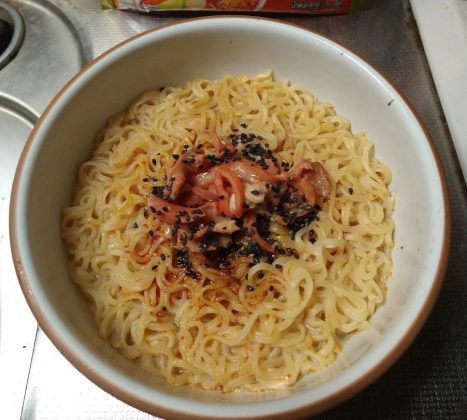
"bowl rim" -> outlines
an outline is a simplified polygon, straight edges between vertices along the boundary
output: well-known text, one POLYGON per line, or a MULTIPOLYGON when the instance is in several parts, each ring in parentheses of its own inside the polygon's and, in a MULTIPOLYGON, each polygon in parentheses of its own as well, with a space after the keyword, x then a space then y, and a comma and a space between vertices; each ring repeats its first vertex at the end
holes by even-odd
POLYGON ((341 403, 363 390, 386 372, 402 355, 413 341, 425 323, 435 304, 445 276, 451 243, 451 208, 447 180, 438 151, 428 130, 415 108, 395 84, 378 68, 369 62, 365 57, 333 38, 300 25, 262 16, 232 15, 216 15, 184 19, 180 21, 166 23, 142 32, 119 43, 89 62, 65 84, 49 103, 37 121, 25 144, 16 169, 11 194, 9 218, 10 242, 14 265, 20 286, 28 304, 40 327, 64 357, 87 378, 104 390, 120 400, 136 408, 153 415, 161 415, 168 418, 225 419, 223 415, 193 414, 176 407, 169 408, 156 402, 150 402, 128 391, 102 375, 78 356, 74 351, 61 337, 42 310, 39 302, 32 291, 22 263, 17 222, 19 187, 29 151, 44 121, 62 96, 92 67, 117 50, 138 39, 170 27, 208 20, 255 20, 280 25, 288 29, 298 29, 328 41, 349 52, 366 64, 368 68, 380 76, 399 96, 412 113, 423 132, 432 154, 440 182, 443 200, 444 218, 444 225, 442 249, 432 284, 421 309, 411 324, 390 351, 374 366, 348 384, 332 393, 311 403, 277 412, 241 417, 243 419, 281 419, 285 414, 293 418, 301 418, 308 415, 316 415, 341 403))

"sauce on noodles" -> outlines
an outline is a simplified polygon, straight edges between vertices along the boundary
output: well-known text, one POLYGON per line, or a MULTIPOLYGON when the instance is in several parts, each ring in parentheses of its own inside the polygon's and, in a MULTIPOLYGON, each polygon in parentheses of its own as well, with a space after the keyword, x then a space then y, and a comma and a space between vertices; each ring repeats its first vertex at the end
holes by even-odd
POLYGON ((336 359, 346 335, 366 328, 377 307, 385 301, 386 281, 391 275, 394 224, 391 218, 394 202, 388 188, 392 176, 388 168, 374 157, 372 144, 363 133, 353 134, 348 120, 337 115, 331 105, 320 101, 300 87, 288 82, 277 82, 270 73, 256 77, 226 77, 219 81, 197 80, 180 87, 169 87, 145 93, 127 111, 111 119, 99 135, 92 157, 82 165, 72 205, 63 211, 62 234, 69 255, 71 277, 90 302, 98 331, 114 348, 172 384, 228 391, 243 390, 260 391, 293 385, 301 376, 324 369, 336 359))

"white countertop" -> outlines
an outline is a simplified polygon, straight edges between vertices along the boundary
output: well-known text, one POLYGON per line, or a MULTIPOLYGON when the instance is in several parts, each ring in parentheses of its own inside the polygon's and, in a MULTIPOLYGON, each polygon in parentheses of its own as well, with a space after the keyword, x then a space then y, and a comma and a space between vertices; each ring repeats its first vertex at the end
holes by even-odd
POLYGON ((411 0, 411 4, 435 84, 458 157, 464 177, 467 183, 467 0, 411 0))

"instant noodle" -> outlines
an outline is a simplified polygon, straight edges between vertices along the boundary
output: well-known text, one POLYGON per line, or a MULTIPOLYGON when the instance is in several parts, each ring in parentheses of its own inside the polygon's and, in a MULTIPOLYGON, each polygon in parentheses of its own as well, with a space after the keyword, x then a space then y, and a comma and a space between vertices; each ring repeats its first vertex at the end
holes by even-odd
POLYGON ((336 114, 330 103, 320 102, 304 89, 289 82, 277 82, 270 73, 256 77, 226 77, 218 81, 196 80, 179 87, 166 87, 143 94, 127 111, 112 118, 99 135, 92 157, 82 165, 72 205, 63 211, 62 234, 69 256, 71 277, 90 302, 98 331, 114 348, 170 383, 210 389, 259 391, 293 385, 301 376, 323 369, 335 360, 346 336, 367 328, 375 311, 385 300, 386 282, 391 275, 394 224, 391 217, 395 203, 388 188, 392 172, 374 157, 372 144, 363 133, 353 134, 348 120, 336 114))

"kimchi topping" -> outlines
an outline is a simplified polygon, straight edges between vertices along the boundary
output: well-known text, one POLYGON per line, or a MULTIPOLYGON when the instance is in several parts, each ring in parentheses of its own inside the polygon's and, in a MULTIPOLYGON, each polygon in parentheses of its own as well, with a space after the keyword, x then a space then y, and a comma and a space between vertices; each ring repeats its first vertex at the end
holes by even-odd
POLYGON ((321 205, 329 196, 330 183, 328 174, 321 163, 303 159, 290 168, 288 163, 280 162, 260 136, 250 133, 232 133, 222 142, 215 132, 209 132, 213 142, 193 147, 185 146, 181 153, 172 155, 173 163, 164 178, 168 182, 163 186, 153 187, 148 203, 149 210, 153 217, 172 226, 168 238, 175 249, 174 265, 190 271, 190 253, 203 254, 206 261, 217 267, 228 267, 234 258, 241 256, 250 256, 254 264, 264 259, 271 262, 279 255, 298 255, 289 248, 284 248, 274 238, 270 230, 271 223, 279 224, 286 228, 292 237, 302 228, 307 226, 316 218, 321 205))

